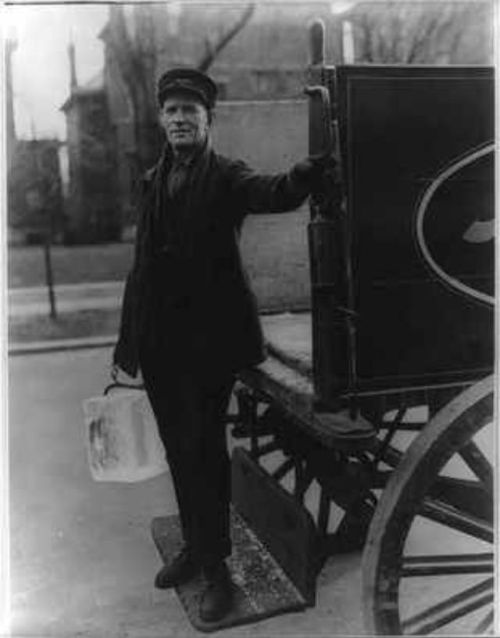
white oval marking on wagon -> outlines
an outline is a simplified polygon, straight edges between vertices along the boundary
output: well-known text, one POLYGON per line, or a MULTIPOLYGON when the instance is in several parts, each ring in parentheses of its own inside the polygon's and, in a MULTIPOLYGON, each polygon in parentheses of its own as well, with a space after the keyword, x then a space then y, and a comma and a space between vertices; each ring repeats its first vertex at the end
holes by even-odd
POLYGON ((433 258, 427 245, 424 236, 423 225, 425 214, 432 198, 440 186, 451 176, 466 166, 486 155, 494 150, 495 144, 489 144, 486 146, 477 150, 456 162, 441 172, 431 184, 425 192, 423 196, 417 211, 416 227, 418 244, 423 256, 434 272, 447 283, 452 287, 465 294, 492 305, 494 304, 494 297, 493 297, 466 285, 443 270, 433 258))

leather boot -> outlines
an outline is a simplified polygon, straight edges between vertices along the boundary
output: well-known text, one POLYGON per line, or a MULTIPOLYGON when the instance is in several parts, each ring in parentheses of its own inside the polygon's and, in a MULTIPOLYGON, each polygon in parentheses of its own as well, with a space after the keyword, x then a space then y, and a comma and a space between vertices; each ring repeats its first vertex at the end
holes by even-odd
POLYGON ((188 548, 184 547, 180 552, 169 564, 164 566, 157 574, 155 580, 155 587, 159 589, 167 589, 187 582, 193 578, 199 571, 199 567, 194 559, 188 548))
POLYGON ((230 575, 226 565, 223 561, 215 567, 204 571, 207 581, 207 586, 202 596, 199 611, 200 620, 207 622, 213 622, 222 619, 231 609, 233 601, 233 589, 230 575))

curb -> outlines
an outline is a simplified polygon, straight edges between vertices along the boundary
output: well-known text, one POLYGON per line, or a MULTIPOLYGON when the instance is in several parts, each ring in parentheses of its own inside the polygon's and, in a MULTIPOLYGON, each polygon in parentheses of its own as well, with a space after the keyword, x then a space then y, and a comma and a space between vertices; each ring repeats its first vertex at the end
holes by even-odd
POLYGON ((9 344, 8 351, 8 356, 14 356, 71 350, 111 347, 115 345, 117 340, 117 336, 109 335, 110 336, 95 337, 74 339, 54 340, 49 340, 37 342, 19 343, 9 344))
MULTIPOLYGON (((100 291, 116 291, 119 293, 123 292, 125 284, 124 280, 107 280, 109 281, 88 282, 68 284, 54 284, 54 291, 56 295, 63 293, 77 291, 83 289, 100 291)), ((8 288, 7 295, 11 296, 39 294, 45 299, 47 298, 47 286, 45 285, 31 286, 27 287, 21 286, 8 288)))
MULTIPOLYGON (((21 343, 13 343, 8 345, 8 356, 14 356, 71 350, 111 347, 115 345, 118 339, 117 335, 107 335, 105 336, 97 336, 75 339, 49 340, 35 342, 21 343)), ((262 316, 273 314, 279 314, 284 311, 277 311, 270 308, 264 308, 259 310, 262 316)), ((292 310, 287 310, 283 312, 302 312, 309 309, 307 306, 302 306, 298 305, 292 310)))

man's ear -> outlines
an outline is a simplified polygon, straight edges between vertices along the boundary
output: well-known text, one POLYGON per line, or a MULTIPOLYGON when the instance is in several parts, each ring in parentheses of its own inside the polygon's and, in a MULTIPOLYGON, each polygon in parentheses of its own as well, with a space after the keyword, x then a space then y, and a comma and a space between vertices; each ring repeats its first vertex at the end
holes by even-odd
POLYGON ((159 124, 163 129, 164 126, 164 118, 165 116, 162 108, 160 107, 157 112, 157 120, 159 124))

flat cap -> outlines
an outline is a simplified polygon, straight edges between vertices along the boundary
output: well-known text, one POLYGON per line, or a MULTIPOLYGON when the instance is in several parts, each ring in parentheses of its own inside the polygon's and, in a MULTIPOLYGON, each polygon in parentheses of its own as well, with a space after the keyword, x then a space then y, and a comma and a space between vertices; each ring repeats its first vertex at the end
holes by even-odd
POLYGON ((158 81, 157 94, 158 103, 161 107, 168 95, 175 92, 183 92, 190 93, 197 97, 206 107, 210 109, 214 107, 217 95, 217 87, 213 80, 206 74, 194 68, 174 68, 165 72, 158 81))

